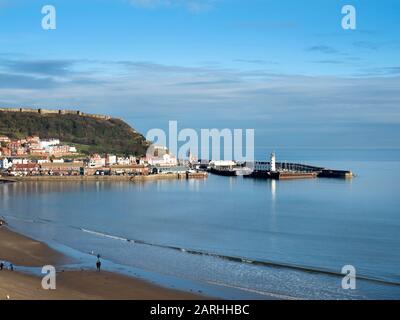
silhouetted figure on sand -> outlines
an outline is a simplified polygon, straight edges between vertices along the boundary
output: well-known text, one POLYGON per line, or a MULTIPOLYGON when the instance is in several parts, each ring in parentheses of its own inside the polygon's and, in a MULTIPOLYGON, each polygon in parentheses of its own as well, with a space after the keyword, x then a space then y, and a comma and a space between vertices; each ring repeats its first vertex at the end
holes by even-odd
POLYGON ((98 261, 97 259, 96 265, 97 271, 100 272, 101 270, 101 266, 100 255, 97 255, 98 261))

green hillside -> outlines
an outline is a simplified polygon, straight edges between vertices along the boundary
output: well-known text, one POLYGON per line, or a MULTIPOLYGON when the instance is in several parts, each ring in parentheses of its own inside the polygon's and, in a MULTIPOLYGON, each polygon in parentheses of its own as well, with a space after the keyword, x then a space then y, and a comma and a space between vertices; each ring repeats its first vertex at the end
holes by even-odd
POLYGON ((0 111, 0 135, 5 135, 11 138, 21 138, 32 135, 38 135, 41 139, 52 138, 57 138, 66 143, 77 145, 79 151, 85 153, 112 153, 120 155, 144 155, 148 144, 142 134, 138 133, 122 120, 118 119, 103 120, 85 116, 70 114, 45 114, 45 115, 33 113, 9 112, 0 111))

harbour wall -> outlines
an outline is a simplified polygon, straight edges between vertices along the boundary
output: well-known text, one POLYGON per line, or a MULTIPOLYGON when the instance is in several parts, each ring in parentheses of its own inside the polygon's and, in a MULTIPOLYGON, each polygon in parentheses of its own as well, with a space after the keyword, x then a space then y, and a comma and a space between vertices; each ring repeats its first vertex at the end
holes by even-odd
POLYGON ((292 179, 313 178, 317 177, 320 178, 344 178, 346 179, 354 177, 353 173, 349 170, 336 170, 304 164, 284 162, 276 162, 276 171, 272 172, 268 170, 256 170, 251 173, 248 177, 256 178, 273 179, 281 180, 288 179, 292 179))
POLYGON ((34 176, 12 177, 0 177, 0 181, 5 183, 10 182, 73 182, 100 181, 110 181, 108 182, 127 181, 137 182, 146 181, 164 180, 183 179, 202 179, 207 178, 208 175, 203 173, 178 173, 174 174, 157 174, 141 176, 118 175, 106 176, 97 175, 89 176, 80 175, 76 176, 34 176))

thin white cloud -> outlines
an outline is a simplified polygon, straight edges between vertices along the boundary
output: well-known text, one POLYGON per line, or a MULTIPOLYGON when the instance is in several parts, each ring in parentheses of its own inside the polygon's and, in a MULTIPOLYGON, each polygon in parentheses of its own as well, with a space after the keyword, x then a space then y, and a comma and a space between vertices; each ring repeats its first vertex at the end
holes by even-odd
POLYGON ((198 128, 218 127, 255 128, 265 141, 279 138, 282 143, 298 143, 293 138, 293 130, 297 130, 295 137, 304 132, 303 144, 311 143, 315 137, 328 141, 340 141, 334 135, 343 134, 343 128, 349 131, 342 143, 357 145, 359 136, 366 147, 372 143, 379 145, 398 144, 393 140, 400 132, 400 94, 399 90, 400 82, 396 66, 391 67, 389 76, 378 73, 367 77, 310 76, 291 74, 275 74, 261 70, 251 70, 169 65, 152 62, 128 61, 76 61, 72 64, 69 60, 35 62, 28 59, 0 68, 0 105, 9 106, 57 107, 76 108, 86 112, 101 113, 122 117, 144 133, 150 128, 163 126, 171 119, 177 120, 184 126, 198 128), (375 140, 371 142, 361 137, 370 137, 371 131, 375 140), (396 131, 377 130, 388 126, 396 131), (44 69, 37 73, 37 65, 44 69), (328 125, 331 131, 325 132, 328 125), (352 132, 357 133, 353 140, 352 132))
POLYGON ((28 60, 10 63, 0 73, 0 95, 3 101, 12 101, 16 105, 37 105, 38 102, 47 105, 84 105, 93 110, 111 105, 132 111, 139 110, 141 115, 145 114, 147 109, 160 115, 173 116, 185 113, 189 105, 195 110, 207 110, 208 115, 213 114, 214 119, 230 117, 240 119, 245 115, 248 119, 273 118, 285 122, 297 120, 302 121, 320 123, 326 120, 341 122, 355 121, 400 123, 400 111, 397 106, 400 102, 400 94, 397 89, 400 82, 396 67, 390 69, 392 77, 376 76, 355 78, 273 74, 259 70, 251 71, 217 68, 178 66, 147 62, 124 61, 110 62, 76 62, 72 65, 70 61, 37 61, 28 60), (20 90, 28 90, 30 94, 19 95, 20 90), (376 116, 376 106, 380 108, 380 117, 376 116), (38 65, 42 70, 37 73, 38 65), (86 70, 80 69, 81 64, 86 70))

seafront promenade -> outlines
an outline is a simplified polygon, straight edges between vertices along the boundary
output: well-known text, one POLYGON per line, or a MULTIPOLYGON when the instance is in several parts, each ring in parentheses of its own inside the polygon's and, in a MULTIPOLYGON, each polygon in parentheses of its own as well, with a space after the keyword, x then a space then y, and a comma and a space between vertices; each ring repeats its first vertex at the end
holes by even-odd
POLYGON ((186 173, 164 174, 140 175, 136 176, 122 175, 114 175, 110 176, 104 175, 95 175, 89 176, 85 175, 69 176, 55 176, 45 175, 31 176, 9 177, 0 177, 0 182, 6 183, 21 182, 39 182, 41 181, 46 182, 55 181, 53 182, 68 181, 72 182, 83 181, 129 181, 133 182, 146 181, 163 180, 186 179, 203 179, 208 177, 208 174, 205 172, 200 172, 196 173, 186 173))

